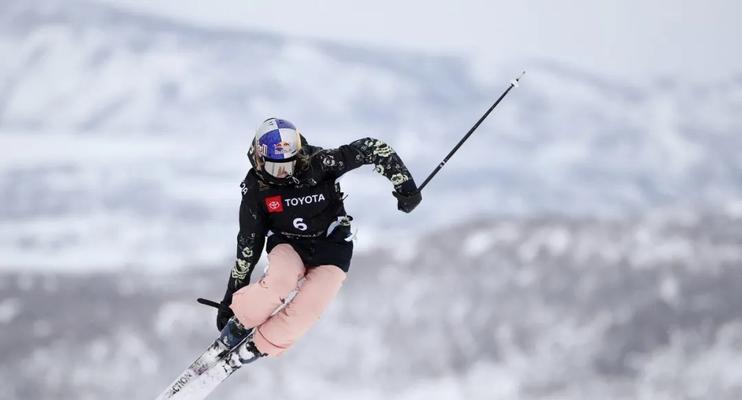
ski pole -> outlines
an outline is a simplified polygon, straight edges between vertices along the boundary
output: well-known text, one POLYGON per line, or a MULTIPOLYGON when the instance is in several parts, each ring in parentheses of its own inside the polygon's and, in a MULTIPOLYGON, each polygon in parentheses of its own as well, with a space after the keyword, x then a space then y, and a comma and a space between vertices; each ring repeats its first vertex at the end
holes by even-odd
POLYGON ((198 303, 209 306, 219 309, 222 307, 221 303, 220 303, 210 300, 202 298, 198 298, 197 301, 198 303))
POLYGON ((471 128, 466 134, 435 169, 425 180, 419 187, 419 191, 422 191, 423 189, 429 182, 445 165, 453 155, 471 135, 510 91, 510 90, 519 86, 519 80, 524 76, 525 72, 524 70, 517 78, 511 81, 509 86, 494 103, 471 128))

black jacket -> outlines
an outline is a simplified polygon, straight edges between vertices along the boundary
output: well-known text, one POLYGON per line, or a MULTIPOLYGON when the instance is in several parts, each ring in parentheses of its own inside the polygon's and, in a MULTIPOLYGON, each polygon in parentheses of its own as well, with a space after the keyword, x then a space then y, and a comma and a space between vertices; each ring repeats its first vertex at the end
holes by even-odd
POLYGON ((261 178, 260 172, 251 168, 242 184, 242 199, 239 215, 240 228, 237 239, 237 260, 231 272, 224 303, 231 304, 231 293, 250 283, 250 277, 259 259, 268 236, 267 252, 280 243, 290 243, 308 267, 327 264, 336 265, 345 271, 349 268, 352 251, 352 242, 344 240, 349 232, 347 224, 337 225, 337 221, 346 215, 343 204, 343 195, 336 180, 347 172, 367 164, 375 164, 375 171, 387 177, 393 184, 396 191, 404 194, 416 191, 414 180, 403 162, 390 146, 377 139, 364 138, 335 149, 324 149, 313 146, 303 146, 294 176, 281 185, 261 178))

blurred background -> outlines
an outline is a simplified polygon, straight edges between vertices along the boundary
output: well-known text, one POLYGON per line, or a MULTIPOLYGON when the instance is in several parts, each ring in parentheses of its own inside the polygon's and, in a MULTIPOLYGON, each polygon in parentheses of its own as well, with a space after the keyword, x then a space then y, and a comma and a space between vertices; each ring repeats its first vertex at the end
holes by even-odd
POLYGON ((369 135, 393 144, 420 183, 522 69, 528 74, 426 189, 423 203, 410 215, 397 212, 389 183, 367 166, 341 179, 358 232, 356 255, 343 292, 311 332, 282 358, 261 361, 231 378, 211 396, 216 399, 429 399, 742 399, 742 115, 742 54, 735 43, 741 36, 742 3, 734 0, 694 1, 425 1, 352 3, 340 1, 1 0, 0 5, 0 392, 0 399, 149 399, 165 388, 216 336, 213 311, 195 303, 195 297, 220 299, 233 261, 241 181, 249 167, 245 154, 258 124, 270 115, 292 120, 313 144, 332 148, 369 135))

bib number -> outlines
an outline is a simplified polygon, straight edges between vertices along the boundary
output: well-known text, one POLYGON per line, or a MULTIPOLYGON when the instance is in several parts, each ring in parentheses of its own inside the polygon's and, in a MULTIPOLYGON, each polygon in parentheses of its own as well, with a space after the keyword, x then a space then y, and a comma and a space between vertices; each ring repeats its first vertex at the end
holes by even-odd
POLYGON ((295 218, 293 222, 293 226, 297 229, 301 231, 305 231, 309 228, 308 227, 305 222, 304 224, 304 219, 302 218, 295 218))

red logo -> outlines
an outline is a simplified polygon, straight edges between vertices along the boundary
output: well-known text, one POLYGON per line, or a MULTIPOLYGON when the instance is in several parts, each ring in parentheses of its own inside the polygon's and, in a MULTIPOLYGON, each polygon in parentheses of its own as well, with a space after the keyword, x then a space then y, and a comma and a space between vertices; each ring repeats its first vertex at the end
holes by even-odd
POLYGON ((292 151, 291 144, 285 141, 283 141, 278 143, 274 144, 274 153, 277 154, 288 154, 292 153, 292 151))
POLYGON ((268 213, 279 213, 284 212, 281 195, 276 195, 278 196, 265 197, 265 204, 267 208, 268 213))

